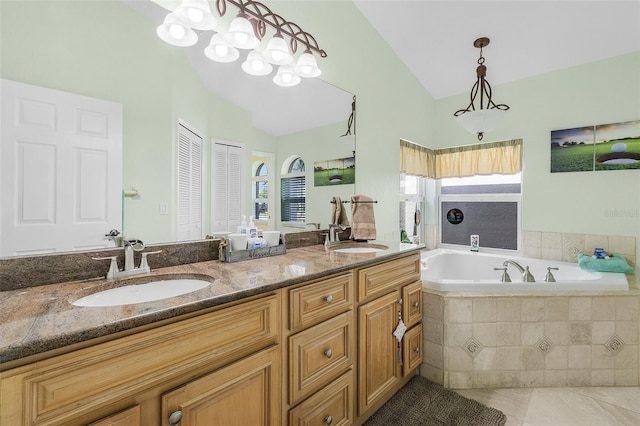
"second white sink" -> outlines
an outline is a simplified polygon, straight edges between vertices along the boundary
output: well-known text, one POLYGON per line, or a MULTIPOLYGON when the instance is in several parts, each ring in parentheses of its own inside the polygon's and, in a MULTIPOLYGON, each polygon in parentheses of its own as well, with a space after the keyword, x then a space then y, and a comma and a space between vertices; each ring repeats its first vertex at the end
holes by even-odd
POLYGON ((71 303, 76 306, 91 307, 97 307, 116 306, 148 302, 179 296, 199 290, 208 286, 212 283, 206 280, 194 279, 169 279, 154 281, 142 284, 134 284, 102 291, 84 297, 71 303))

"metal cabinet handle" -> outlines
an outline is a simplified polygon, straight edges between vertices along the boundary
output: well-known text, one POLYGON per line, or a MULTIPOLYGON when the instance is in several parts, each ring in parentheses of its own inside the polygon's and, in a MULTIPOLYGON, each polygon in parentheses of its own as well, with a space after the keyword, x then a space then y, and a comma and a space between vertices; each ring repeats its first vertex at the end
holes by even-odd
POLYGON ((328 296, 324 296, 323 299, 324 300, 329 304, 332 303, 333 299, 333 296, 331 295, 326 295, 328 296))
POLYGON ((169 426, 175 426, 179 424, 182 418, 182 411, 179 410, 174 412, 169 416, 169 426))
POLYGON ((328 358, 331 358, 332 356, 332 350, 330 349, 328 349, 324 351, 324 355, 328 358))
POLYGON ((324 418, 324 423, 327 425, 331 425, 333 420, 332 418, 333 417, 329 415, 324 418))
POLYGON ((413 307, 416 308, 420 307, 419 306, 419 302, 417 301, 416 301, 413 303, 413 307))
POLYGON ((418 354, 420 351, 419 347, 415 347, 413 351, 414 351, 414 353, 418 354))

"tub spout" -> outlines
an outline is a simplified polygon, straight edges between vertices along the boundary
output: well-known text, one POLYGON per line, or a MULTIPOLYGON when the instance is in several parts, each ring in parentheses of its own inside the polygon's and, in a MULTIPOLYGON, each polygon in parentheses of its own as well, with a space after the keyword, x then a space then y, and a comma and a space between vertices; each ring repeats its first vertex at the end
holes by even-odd
POLYGON ((510 264, 514 266, 522 275, 523 282, 535 282, 535 280, 534 276, 530 273, 529 268, 528 266, 524 268, 518 263, 514 260, 508 259, 503 262, 503 266, 506 268, 510 264))

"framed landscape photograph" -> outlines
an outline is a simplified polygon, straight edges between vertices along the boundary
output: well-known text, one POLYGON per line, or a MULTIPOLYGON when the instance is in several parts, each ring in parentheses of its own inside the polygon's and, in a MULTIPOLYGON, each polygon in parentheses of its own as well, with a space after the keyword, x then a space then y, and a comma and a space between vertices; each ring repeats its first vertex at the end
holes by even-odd
POLYGON ((640 169, 640 120, 634 121, 600 125, 596 126, 595 131, 595 170, 640 169))
POLYGON ((576 128, 566 129, 551 131, 551 173, 562 172, 593 171, 594 167, 594 143, 595 139, 594 126, 588 126, 576 128))
POLYGON ((327 160, 314 163, 314 186, 326 186, 350 184, 355 184, 355 157, 341 158, 343 159, 327 160))

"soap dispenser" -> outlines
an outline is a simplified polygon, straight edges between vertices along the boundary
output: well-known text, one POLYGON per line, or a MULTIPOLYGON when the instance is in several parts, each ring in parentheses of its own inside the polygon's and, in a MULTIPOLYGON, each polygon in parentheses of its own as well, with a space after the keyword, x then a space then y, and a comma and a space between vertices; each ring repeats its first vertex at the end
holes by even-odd
POLYGON ((257 229, 253 220, 253 216, 250 216, 250 220, 248 225, 247 232, 249 236, 249 238, 257 238, 258 236, 258 234, 257 229))
POLYGON ((237 227, 237 233, 246 234, 247 234, 247 230, 246 215, 242 215, 242 220, 240 226, 237 227))

